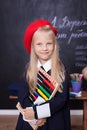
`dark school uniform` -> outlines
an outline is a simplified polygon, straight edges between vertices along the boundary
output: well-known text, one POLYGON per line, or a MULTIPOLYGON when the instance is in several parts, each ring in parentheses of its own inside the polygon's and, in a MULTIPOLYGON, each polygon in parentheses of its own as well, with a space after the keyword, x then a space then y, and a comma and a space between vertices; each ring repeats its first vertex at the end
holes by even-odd
MULTIPOLYGON (((71 130, 70 117, 69 99, 69 95, 68 80, 68 76, 66 75, 65 81, 64 81, 62 85, 63 85, 63 92, 61 93, 57 92, 55 96, 50 100, 44 103, 45 104, 40 104, 43 105, 49 103, 51 115, 50 117, 47 117, 46 123, 42 126, 37 129, 40 130, 55 130, 53 129, 58 130, 71 130)), ((29 98, 29 89, 28 85, 25 80, 23 84, 24 85, 21 85, 19 93, 19 97, 18 99, 21 104, 23 108, 30 107, 31 107, 31 102, 29 98)), ((18 118, 17 124, 16 126, 16 130, 33 130, 31 126, 30 126, 28 122, 24 121, 22 115, 20 114, 18 118)), ((34 107, 35 113, 37 113, 36 109, 35 107, 37 106, 34 107)), ((50 71, 47 72, 50 73, 50 71)), ((44 111, 43 112, 44 114, 44 111)), ((37 117, 37 114, 36 115, 37 117)))

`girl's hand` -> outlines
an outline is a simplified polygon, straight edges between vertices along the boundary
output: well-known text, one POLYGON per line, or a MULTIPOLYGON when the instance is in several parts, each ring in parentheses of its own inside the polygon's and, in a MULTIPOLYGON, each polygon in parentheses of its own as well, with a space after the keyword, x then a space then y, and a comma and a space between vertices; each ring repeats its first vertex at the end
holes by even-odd
POLYGON ((30 107, 30 108, 23 109, 24 113, 24 116, 26 120, 33 120, 34 118, 34 112, 33 108, 30 107))
POLYGON ((37 126, 41 126, 45 124, 46 122, 46 118, 42 118, 44 119, 38 119, 36 123, 37 126))

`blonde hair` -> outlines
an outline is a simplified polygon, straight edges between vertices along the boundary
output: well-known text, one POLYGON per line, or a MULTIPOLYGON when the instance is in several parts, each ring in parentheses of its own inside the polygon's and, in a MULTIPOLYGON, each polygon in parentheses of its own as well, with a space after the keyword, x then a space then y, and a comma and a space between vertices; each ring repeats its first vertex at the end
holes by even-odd
MULTIPOLYGON (((43 27, 42 27, 38 29, 35 33, 39 33, 37 32, 39 31, 43 31, 50 35, 53 39, 54 45, 55 45, 53 53, 51 59, 51 75, 53 78, 54 79, 58 82, 62 83, 65 79, 65 75, 64 74, 65 70, 64 66, 59 57, 59 49, 57 41, 55 35, 49 26, 48 25, 43 27)), ((37 77, 38 70, 36 65, 37 65, 38 58, 37 57, 35 53, 32 45, 33 44, 33 40, 32 38, 31 49, 31 54, 30 61, 28 65, 27 72, 26 76, 28 84, 29 84, 29 91, 32 92, 34 91, 36 87, 37 77)), ((35 34, 32 36, 34 37, 35 34)))

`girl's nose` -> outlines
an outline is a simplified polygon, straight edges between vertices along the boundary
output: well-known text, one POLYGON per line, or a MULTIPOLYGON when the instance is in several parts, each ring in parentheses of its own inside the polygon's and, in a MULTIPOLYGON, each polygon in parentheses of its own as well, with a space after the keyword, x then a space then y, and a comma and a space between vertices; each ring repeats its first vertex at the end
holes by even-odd
POLYGON ((47 49, 47 45, 44 44, 43 46, 43 50, 46 50, 47 49))

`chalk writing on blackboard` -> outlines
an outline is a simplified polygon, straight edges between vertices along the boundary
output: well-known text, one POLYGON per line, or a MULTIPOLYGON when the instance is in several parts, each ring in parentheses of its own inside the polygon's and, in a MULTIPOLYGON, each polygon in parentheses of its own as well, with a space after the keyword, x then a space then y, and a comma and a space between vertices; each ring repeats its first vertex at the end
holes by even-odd
POLYGON ((75 49, 78 50, 84 49, 83 50, 87 49, 87 44, 85 45, 77 45, 75 49))
POLYGON ((78 62, 76 62, 75 65, 77 67, 82 67, 82 68, 86 66, 87 66, 87 64, 85 63, 80 62, 82 63, 78 62))
POLYGON ((77 19, 75 20, 69 20, 68 16, 64 16, 64 18, 60 19, 58 19, 60 21, 62 21, 58 24, 57 25, 57 20, 57 16, 55 16, 52 21, 52 23, 53 25, 61 30, 63 30, 61 34, 59 31, 57 38, 60 39, 64 39, 68 38, 67 44, 70 45, 71 44, 71 40, 74 39, 84 38, 87 37, 87 30, 85 30, 85 26, 87 29, 86 25, 87 27, 87 20, 81 20, 81 21, 77 19), (64 32, 65 29, 67 29, 67 33, 66 31, 64 32))
POLYGON ((75 66, 79 67, 83 67, 87 66, 87 45, 77 45, 75 48, 75 66))
POLYGON ((87 60, 86 56, 79 56, 81 57, 77 57, 76 60, 79 61, 79 60, 82 61, 87 61, 87 60))

